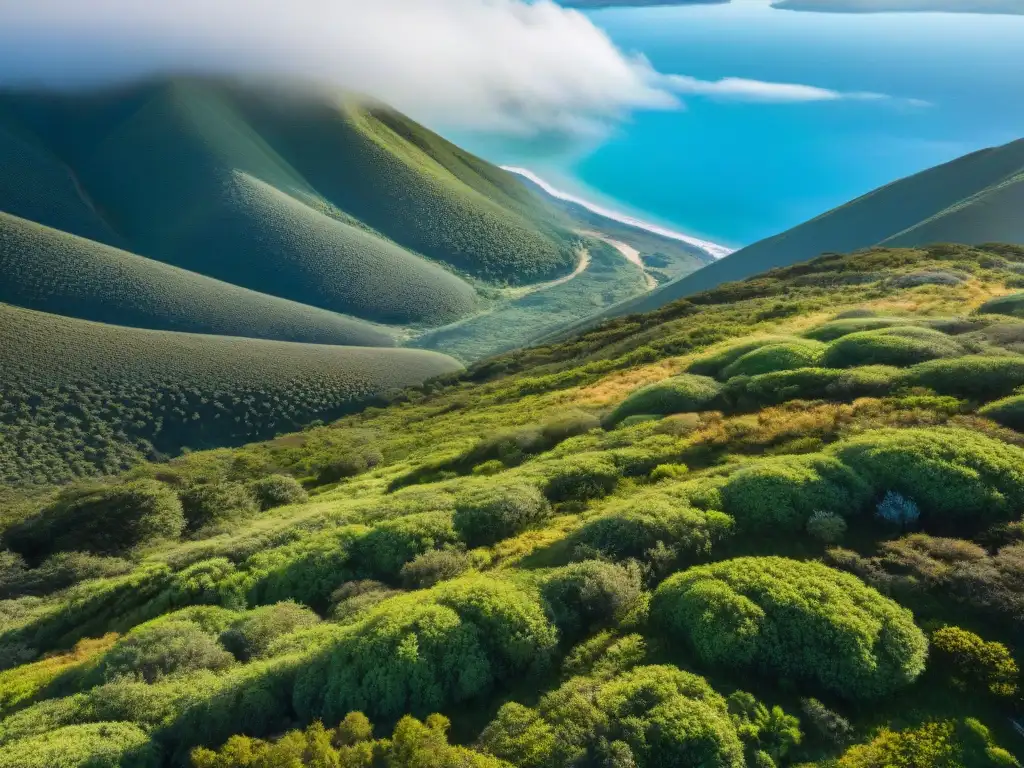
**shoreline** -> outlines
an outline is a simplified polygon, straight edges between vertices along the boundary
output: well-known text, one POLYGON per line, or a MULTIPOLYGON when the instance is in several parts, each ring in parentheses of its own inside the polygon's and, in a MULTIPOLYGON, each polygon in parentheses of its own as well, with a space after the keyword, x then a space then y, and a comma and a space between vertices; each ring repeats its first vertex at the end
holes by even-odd
POLYGON ((595 214, 611 220, 667 238, 687 243, 704 251, 717 260, 729 255, 736 250, 713 242, 693 237, 604 207, 558 189, 528 169, 514 166, 500 166, 503 170, 523 177, 542 189, 548 195, 556 199, 578 205, 595 214))

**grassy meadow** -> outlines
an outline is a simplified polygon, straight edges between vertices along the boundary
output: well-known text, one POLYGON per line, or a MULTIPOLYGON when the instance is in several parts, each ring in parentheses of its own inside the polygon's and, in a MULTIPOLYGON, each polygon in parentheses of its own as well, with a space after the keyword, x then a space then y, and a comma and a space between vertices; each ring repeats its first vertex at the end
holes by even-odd
MULTIPOLYGON (((459 374, 430 353, 393 350, 443 374, 378 406, 271 440, 143 464, 107 478, 7 491, 0 499, 0 765, 152 768, 459 767, 964 768, 1019 765, 1024 604, 1024 320, 1020 316, 1024 248, 938 245, 831 255, 709 290, 645 315, 622 317, 576 337, 487 359, 459 374)), ((318 359, 305 346, 264 343, 273 355, 230 357, 235 341, 182 338, 176 343, 215 389, 264 375, 261 400, 294 397, 297 422, 314 401, 287 386, 349 391, 301 369, 318 359)), ((23 316, 15 340, 48 331, 66 339, 63 355, 2 362, 19 377, 104 377, 142 391, 182 357, 115 340, 105 361, 75 361, 76 335, 112 331, 75 320, 41 328, 34 313, 6 308, 23 316)), ((56 400, 43 380, 22 399, 2 401, 1 423, 56 400)), ((38 441, 25 421, 5 429, 2 447, 38 441)), ((54 431, 71 418, 69 408, 53 405, 54 431)))

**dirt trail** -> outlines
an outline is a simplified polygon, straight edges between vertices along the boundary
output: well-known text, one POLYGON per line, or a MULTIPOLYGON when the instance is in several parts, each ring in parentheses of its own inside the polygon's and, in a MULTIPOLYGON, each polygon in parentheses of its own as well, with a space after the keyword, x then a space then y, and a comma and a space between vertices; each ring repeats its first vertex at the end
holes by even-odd
POLYGON ((643 271, 648 291, 654 290, 658 285, 656 280, 647 272, 639 251, 625 243, 608 237, 596 232, 589 231, 582 232, 580 233, 601 240, 615 248, 626 259, 637 266, 643 271))

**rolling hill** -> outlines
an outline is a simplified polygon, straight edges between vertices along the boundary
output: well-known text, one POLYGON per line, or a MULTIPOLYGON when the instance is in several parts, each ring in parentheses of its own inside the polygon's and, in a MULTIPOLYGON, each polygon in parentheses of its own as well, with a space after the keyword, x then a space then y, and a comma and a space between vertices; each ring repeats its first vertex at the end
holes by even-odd
POLYGON ((383 347, 396 345, 393 335, 386 327, 238 287, 0 212, 0 301, 36 310, 124 326, 309 343, 383 347))
POLYGON ((54 483, 80 476, 115 472, 150 456, 179 453, 182 449, 238 444, 300 427, 318 419, 332 419, 378 395, 461 369, 460 364, 445 355, 417 350, 302 344, 211 335, 135 329, 63 317, 0 304, 0 371, 4 372, 0 407, 0 484, 54 483))
POLYGON ((774 268, 798 263, 827 252, 844 252, 875 246, 907 247, 939 242, 969 243, 1004 242, 1024 244, 1024 139, 998 147, 979 151, 886 185, 794 228, 744 248, 712 264, 667 285, 657 291, 615 308, 613 315, 647 311, 670 302, 729 281, 737 280, 774 268))
POLYGON ((6 92, 0 95, 0 212, 269 295, 368 320, 393 324, 431 326, 449 322, 477 310, 479 297, 467 278, 505 285, 538 282, 570 273, 575 265, 574 235, 563 227, 562 219, 508 174, 481 161, 384 106, 292 87, 241 84, 199 79, 167 79, 106 91, 65 93, 6 92))

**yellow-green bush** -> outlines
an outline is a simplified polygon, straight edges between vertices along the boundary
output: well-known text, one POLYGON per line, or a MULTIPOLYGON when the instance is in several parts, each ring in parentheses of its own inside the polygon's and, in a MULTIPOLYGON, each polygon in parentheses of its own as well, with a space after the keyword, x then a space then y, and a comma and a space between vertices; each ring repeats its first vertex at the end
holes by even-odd
POLYGON ((1002 425, 1024 433, 1024 394, 1001 399, 987 405, 979 410, 980 414, 997 422, 1002 425))
POLYGON ((900 367, 910 366, 930 360, 957 356, 963 354, 963 348, 952 338, 936 330, 907 326, 858 332, 845 335, 832 342, 824 354, 822 364, 830 368, 845 368, 870 365, 888 365, 900 367))
POLYGON ((720 385, 711 378, 692 374, 681 374, 676 376, 644 387, 630 394, 612 413, 607 420, 613 425, 632 415, 642 414, 667 415, 676 413, 707 410, 719 395, 720 385))
POLYGON ((540 523, 550 515, 550 507, 545 497, 535 486, 524 483, 496 483, 472 489, 457 497, 453 522, 455 529, 466 544, 471 547, 485 546, 515 535, 540 523))
POLYGON ((776 371, 815 367, 821 363, 826 349, 826 345, 810 340, 766 345, 746 353, 721 370, 720 377, 725 380, 740 375, 753 376, 776 371))

